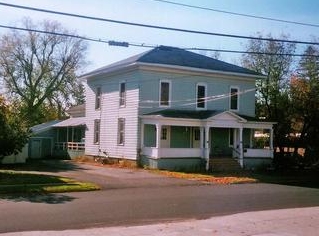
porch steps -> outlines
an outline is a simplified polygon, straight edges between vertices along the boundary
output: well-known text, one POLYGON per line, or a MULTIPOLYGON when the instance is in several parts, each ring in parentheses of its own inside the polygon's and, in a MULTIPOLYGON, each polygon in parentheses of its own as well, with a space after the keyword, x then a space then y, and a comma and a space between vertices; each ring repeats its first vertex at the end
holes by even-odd
POLYGON ((213 157, 211 158, 210 159, 210 170, 219 172, 226 171, 226 172, 229 171, 234 172, 232 171, 239 172, 243 170, 237 160, 231 157, 213 157))

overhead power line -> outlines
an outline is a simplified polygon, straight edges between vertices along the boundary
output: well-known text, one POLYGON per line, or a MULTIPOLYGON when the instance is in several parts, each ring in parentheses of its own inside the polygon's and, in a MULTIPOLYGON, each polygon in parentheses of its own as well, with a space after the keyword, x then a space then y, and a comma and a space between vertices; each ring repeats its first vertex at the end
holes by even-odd
POLYGON ((319 25, 318 24, 314 24, 301 22, 286 20, 275 18, 247 14, 234 12, 223 10, 216 9, 212 8, 204 7, 193 5, 175 2, 171 1, 163 0, 151 0, 153 1, 165 3, 174 5, 197 9, 210 11, 228 14, 239 16, 247 17, 252 18, 266 20, 279 22, 306 26, 315 27, 319 27, 319 25))
POLYGON ((4 25, 0 25, 0 28, 23 31, 32 32, 38 33, 55 35, 60 36, 67 37, 76 38, 88 41, 98 42, 101 43, 105 43, 109 45, 110 46, 118 46, 125 47, 132 46, 148 48, 153 48, 157 47, 155 45, 141 44, 136 43, 120 42, 112 40, 108 40, 92 38, 78 35, 63 33, 49 31, 34 29, 26 28, 11 26, 4 25))
POLYGON ((222 37, 238 38, 245 39, 268 41, 300 44, 315 45, 319 45, 319 43, 307 41, 290 40, 282 39, 267 38, 259 37, 246 36, 230 34, 217 33, 211 32, 194 30, 178 28, 160 26, 147 24, 138 23, 123 21, 116 20, 96 17, 71 13, 62 12, 44 9, 25 6, 6 3, 0 2, 0 5, 28 10, 48 13, 52 14, 56 14, 65 16, 74 17, 93 20, 113 23, 127 25, 140 27, 157 29, 164 30, 180 32, 196 34, 207 35, 222 37))
MULTIPOLYGON (((48 34, 66 37, 76 38, 84 40, 89 41, 108 44, 110 46, 115 46, 128 47, 130 46, 148 48, 154 48, 160 45, 156 45, 141 43, 135 43, 122 41, 122 42, 112 40, 108 40, 88 37, 78 35, 63 33, 48 31, 36 29, 25 28, 12 26, 2 25, 0 25, 0 28, 23 31, 39 33, 44 34, 48 34)), ((310 55, 303 54, 283 53, 277 54, 279 53, 263 52, 248 51, 238 50, 214 49, 210 48, 185 47, 181 49, 192 51, 207 51, 227 53, 245 54, 268 55, 287 56, 306 57, 310 55)), ((311 55, 311 57, 319 57, 319 55, 311 55)), ((169 46, 167 47, 171 47, 173 46, 169 46)))

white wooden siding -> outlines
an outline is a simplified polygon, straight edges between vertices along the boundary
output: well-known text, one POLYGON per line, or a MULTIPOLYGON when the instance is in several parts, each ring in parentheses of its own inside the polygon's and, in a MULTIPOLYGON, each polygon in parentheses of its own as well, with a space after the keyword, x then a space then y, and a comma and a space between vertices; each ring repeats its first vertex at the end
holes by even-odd
POLYGON ((86 125, 87 127, 85 133, 85 153, 88 155, 98 155, 99 147, 99 145, 95 144, 94 143, 94 120, 96 119, 100 119, 101 114, 100 111, 95 109, 95 89, 97 86, 101 86, 102 92, 103 95, 103 88, 101 84, 95 83, 93 84, 86 84, 85 86, 86 100, 86 125))
POLYGON ((89 87, 94 87, 94 84, 102 83, 102 94, 101 111, 92 111, 95 97, 92 93, 92 89, 88 89, 87 98, 87 107, 90 107, 87 112, 88 116, 92 116, 88 120, 88 125, 86 145, 86 154, 91 155, 98 155, 100 149, 100 154, 107 152, 112 157, 131 159, 136 159, 138 143, 138 105, 139 95, 137 79, 137 73, 128 73, 128 74, 117 76, 110 78, 99 79, 99 81, 89 81, 89 87), (93 145, 93 117, 100 117, 101 121, 100 140, 100 145, 93 145), (118 131, 118 118, 125 118, 125 140, 124 145, 117 145, 118 131), (119 107, 119 82, 126 82, 126 103, 125 107, 119 107))

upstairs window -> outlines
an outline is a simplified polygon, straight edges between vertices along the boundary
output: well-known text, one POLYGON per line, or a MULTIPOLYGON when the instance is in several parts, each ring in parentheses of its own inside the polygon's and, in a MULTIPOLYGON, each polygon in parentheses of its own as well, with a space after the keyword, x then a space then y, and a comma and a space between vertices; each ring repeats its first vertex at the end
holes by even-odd
POLYGON ((95 93, 95 109, 100 109, 101 107, 101 87, 97 87, 95 93))
POLYGON ((170 105, 170 81, 161 81, 160 84, 160 106, 165 107, 171 106, 170 105))
POLYGON ((230 109, 233 110, 238 110, 238 109, 239 105, 238 107, 239 100, 238 93, 239 89, 234 87, 231 87, 230 90, 230 109))
POLYGON ((119 118, 118 121, 118 145, 124 145, 125 135, 125 118, 119 118))
POLYGON ((100 121, 101 120, 97 119, 95 120, 94 121, 94 144, 99 144, 100 140, 100 121))
POLYGON ((197 84, 196 97, 197 97, 196 101, 197 99, 196 107, 199 109, 206 109, 206 85, 204 84, 197 84))
POLYGON ((123 83, 120 83, 119 94, 119 105, 120 107, 124 107, 126 102, 126 85, 123 81, 123 83))

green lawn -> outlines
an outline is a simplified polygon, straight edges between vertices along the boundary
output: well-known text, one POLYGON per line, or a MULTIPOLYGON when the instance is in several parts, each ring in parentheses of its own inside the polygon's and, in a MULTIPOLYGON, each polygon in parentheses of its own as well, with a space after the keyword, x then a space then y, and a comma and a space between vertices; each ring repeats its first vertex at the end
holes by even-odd
POLYGON ((76 181, 69 178, 59 177, 61 176, 45 175, 35 174, 19 172, 20 171, 10 171, 0 170, 0 194, 17 193, 57 193, 66 192, 83 191, 87 191, 100 190, 99 186, 91 183, 81 182, 76 181))

